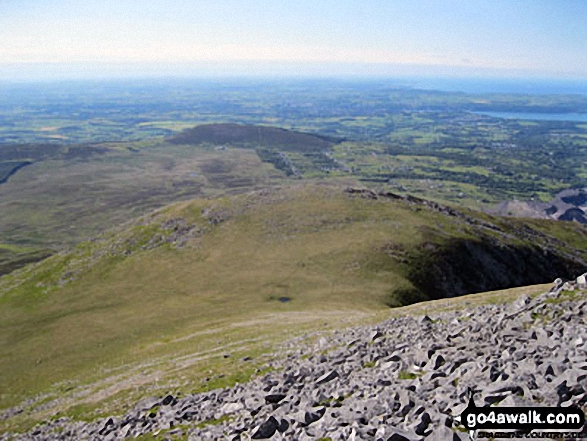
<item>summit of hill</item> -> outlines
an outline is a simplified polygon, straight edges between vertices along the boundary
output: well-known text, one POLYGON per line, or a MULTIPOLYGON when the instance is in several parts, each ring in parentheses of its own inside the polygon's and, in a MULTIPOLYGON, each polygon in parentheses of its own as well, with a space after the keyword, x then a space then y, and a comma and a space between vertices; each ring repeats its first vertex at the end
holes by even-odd
POLYGON ((326 150, 342 140, 331 137, 270 126, 237 124, 233 123, 214 123, 200 125, 184 131, 169 139, 174 143, 199 145, 201 144, 264 147, 278 147, 282 151, 312 152, 326 150))

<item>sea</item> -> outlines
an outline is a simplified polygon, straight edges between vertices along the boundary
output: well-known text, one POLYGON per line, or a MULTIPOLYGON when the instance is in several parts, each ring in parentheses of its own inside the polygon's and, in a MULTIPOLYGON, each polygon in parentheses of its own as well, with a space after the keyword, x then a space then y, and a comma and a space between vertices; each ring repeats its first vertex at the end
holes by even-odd
POLYGON ((413 77, 411 78, 403 78, 404 82, 414 88, 426 90, 432 90, 452 92, 461 92, 471 94, 526 94, 549 95, 571 94, 574 95, 587 95, 587 79, 575 79, 513 78, 458 78, 436 77, 413 77))
POLYGON ((534 121, 558 121, 581 122, 587 122, 587 113, 542 113, 520 112, 494 112, 489 111, 485 112, 471 112, 477 114, 484 115, 496 118, 525 120, 534 121))

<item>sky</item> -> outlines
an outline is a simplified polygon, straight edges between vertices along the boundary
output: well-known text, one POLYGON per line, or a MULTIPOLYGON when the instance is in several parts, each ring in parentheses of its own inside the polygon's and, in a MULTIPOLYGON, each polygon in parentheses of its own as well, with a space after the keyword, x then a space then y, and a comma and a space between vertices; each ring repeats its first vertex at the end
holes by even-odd
POLYGON ((587 78, 587 0, 220 0, 0 0, 0 78, 68 76, 183 75, 299 75, 316 76, 341 75, 400 75, 404 74, 519 77, 587 78))

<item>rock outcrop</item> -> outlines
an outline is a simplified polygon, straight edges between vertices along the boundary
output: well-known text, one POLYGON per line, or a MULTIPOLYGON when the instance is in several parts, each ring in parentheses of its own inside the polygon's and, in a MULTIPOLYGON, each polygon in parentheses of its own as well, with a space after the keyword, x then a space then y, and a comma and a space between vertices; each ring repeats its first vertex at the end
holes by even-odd
POLYGON ((571 188, 560 192, 548 203, 533 201, 506 201, 497 205, 491 212, 495 214, 509 216, 551 219, 566 221, 575 221, 583 224, 587 224, 587 188, 571 188))

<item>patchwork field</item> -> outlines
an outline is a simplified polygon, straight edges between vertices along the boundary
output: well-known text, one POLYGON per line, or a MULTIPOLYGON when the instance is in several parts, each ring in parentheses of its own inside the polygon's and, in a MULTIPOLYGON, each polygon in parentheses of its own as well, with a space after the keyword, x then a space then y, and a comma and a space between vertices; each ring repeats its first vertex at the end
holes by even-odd
MULTIPOLYGON (((334 82, 212 82, 200 81, 141 83, 123 82, 116 83, 33 85, 2 85, 0 95, 0 244, 31 248, 42 253, 47 249, 55 251, 87 239, 108 228, 173 201, 247 191, 295 180, 342 180, 380 190, 412 195, 487 211, 508 200, 549 202, 559 191, 584 186, 587 143, 585 124, 571 121, 531 121, 497 118, 477 113, 487 111, 526 112, 586 112, 587 103, 581 95, 479 95, 417 90, 386 83, 334 82)), ((19 257, 15 256, 6 268, 18 266, 19 257)))

